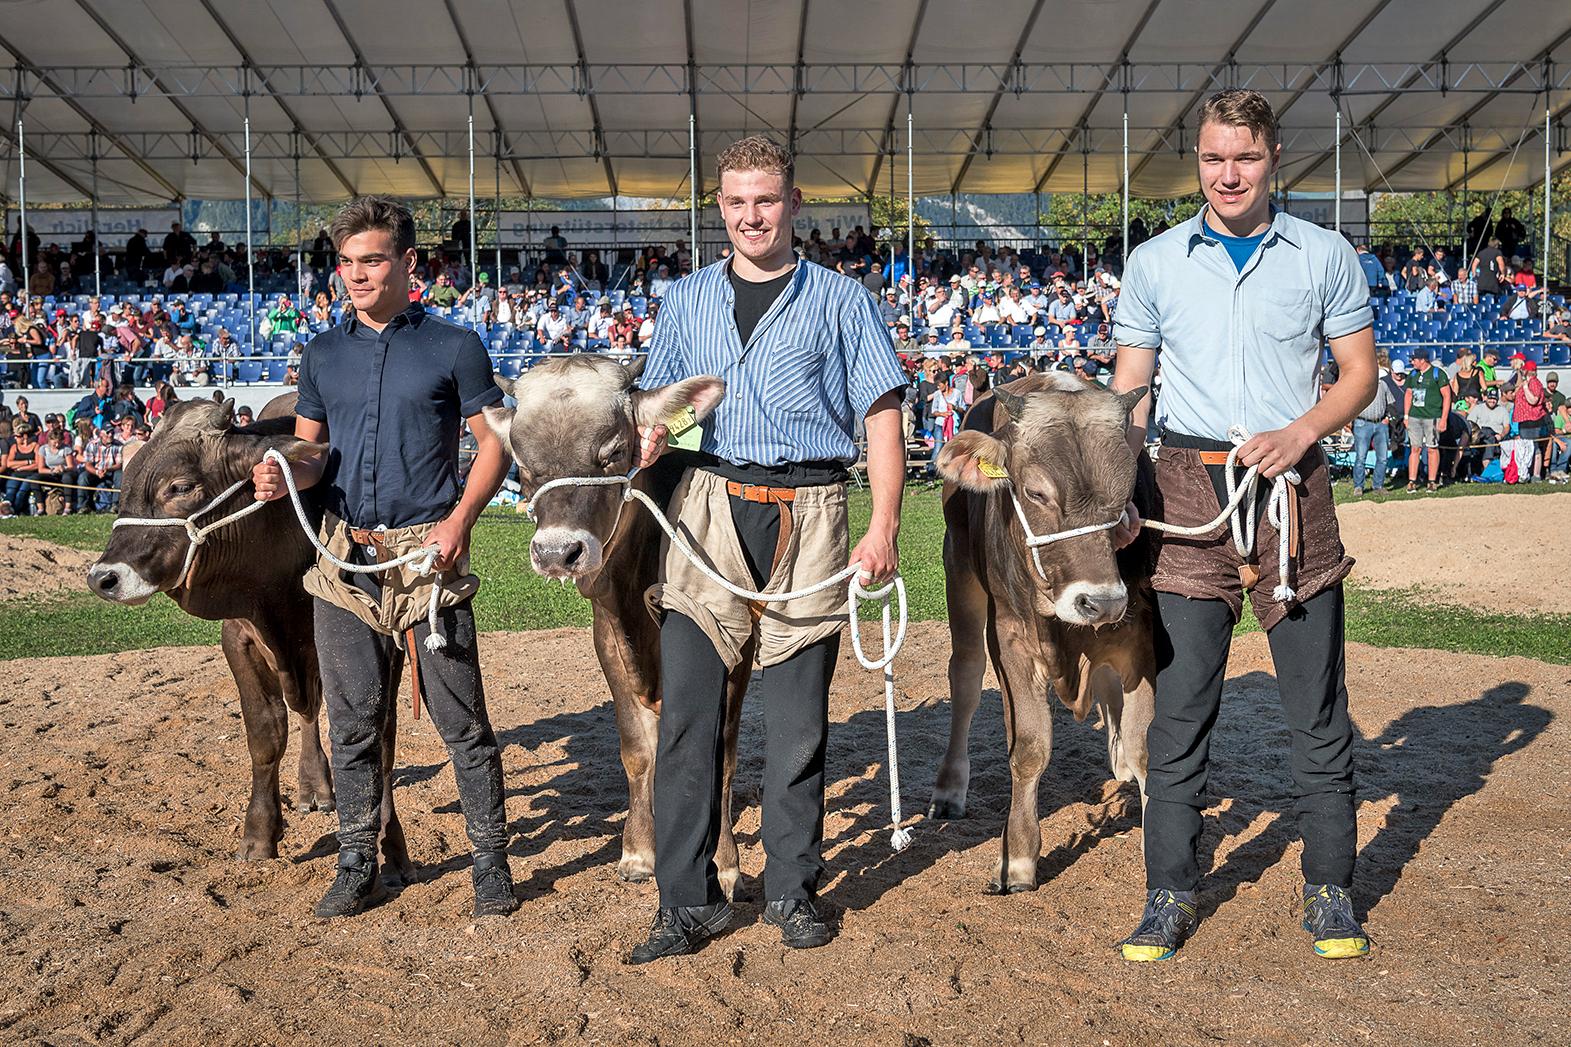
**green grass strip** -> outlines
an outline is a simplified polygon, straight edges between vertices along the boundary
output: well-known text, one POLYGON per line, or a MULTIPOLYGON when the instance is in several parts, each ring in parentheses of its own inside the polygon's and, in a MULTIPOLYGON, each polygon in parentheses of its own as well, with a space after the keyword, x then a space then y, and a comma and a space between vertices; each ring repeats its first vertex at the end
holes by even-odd
MULTIPOLYGON (((1351 640, 1384 647, 1427 648, 1492 655, 1520 655, 1558 664, 1571 664, 1571 648, 1563 640, 1571 631, 1571 615, 1516 616, 1483 612, 1437 603, 1421 592, 1372 590, 1348 587, 1347 636, 1351 640)), ((8 628, 0 631, 0 659, 78 655, 217 642, 218 625, 191 619, 161 595, 138 609, 109 604, 83 591, 54 597, 0 602, 8 628)), ((540 579, 528 564, 528 541, 534 530, 526 518, 509 510, 488 510, 474 530, 472 557, 484 582, 474 604, 481 631, 515 631, 589 625, 590 609, 574 588, 540 579)), ((938 487, 915 483, 907 488, 900 543, 912 621, 943 620, 946 613, 941 547, 944 529, 938 487)), ((19 518, 0 524, 0 529, 85 549, 101 549, 111 528, 109 516, 19 518)), ((868 492, 852 490, 851 521, 853 539, 865 532, 872 508, 868 492)), ((1466 485, 1441 496, 1484 494, 1501 488, 1466 485)), ((1247 609, 1239 633, 1259 628, 1247 609)), ((1552 489, 1540 484, 1514 490, 1542 493, 1552 489)))

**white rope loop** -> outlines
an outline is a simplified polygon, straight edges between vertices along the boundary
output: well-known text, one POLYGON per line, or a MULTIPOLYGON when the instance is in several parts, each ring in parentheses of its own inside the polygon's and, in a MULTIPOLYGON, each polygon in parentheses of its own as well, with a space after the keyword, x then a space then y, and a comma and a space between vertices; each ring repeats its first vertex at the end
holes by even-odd
POLYGON ((863 668, 884 673, 887 750, 890 782, 891 846, 897 853, 911 844, 911 833, 904 828, 900 798, 892 663, 904 643, 908 624, 908 604, 904 580, 898 573, 885 585, 869 590, 862 585, 863 570, 857 562, 832 575, 796 591, 770 593, 760 592, 738 586, 713 569, 676 530, 659 506, 647 495, 631 486, 637 468, 623 476, 563 477, 539 485, 524 510, 534 520, 539 499, 549 491, 567 487, 624 486, 623 503, 634 500, 646 508, 672 544, 705 577, 736 597, 752 602, 779 603, 803 598, 845 583, 849 594, 847 616, 854 655, 863 668), (869 658, 861 645, 859 607, 861 601, 879 601, 882 605, 883 654, 877 658, 869 658), (892 617, 897 624, 891 634, 892 617))
MULTIPOLYGON (((294 512, 302 530, 316 551, 336 567, 349 573, 380 573, 408 566, 420 577, 434 575, 434 564, 441 551, 433 546, 427 546, 382 563, 364 565, 347 562, 333 555, 319 540, 307 517, 288 459, 278 449, 269 449, 262 458, 279 464, 294 512)), ((112 529, 124 526, 181 526, 187 531, 189 543, 178 586, 185 585, 197 551, 209 534, 260 510, 268 502, 254 501, 230 514, 202 527, 196 526, 196 520, 216 508, 251 481, 249 476, 238 481, 185 518, 119 518, 113 522, 112 529)), ((430 652, 442 650, 447 643, 438 630, 438 616, 441 585, 439 577, 434 582, 427 612, 429 634, 423 645, 430 652)))

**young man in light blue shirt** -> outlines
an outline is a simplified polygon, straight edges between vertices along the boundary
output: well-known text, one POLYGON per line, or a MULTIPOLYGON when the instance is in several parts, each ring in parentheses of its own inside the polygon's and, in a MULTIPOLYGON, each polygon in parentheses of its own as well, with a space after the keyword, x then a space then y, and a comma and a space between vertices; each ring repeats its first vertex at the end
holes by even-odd
MULTIPOLYGON (((1241 557, 1226 526, 1210 538, 1156 537, 1156 710, 1150 730, 1144 836, 1148 898, 1142 921, 1119 948, 1126 960, 1163 960, 1172 957, 1197 923, 1198 847, 1207 794, 1210 735, 1216 721, 1232 632, 1247 592, 1270 643, 1290 738, 1297 828, 1303 839, 1304 923, 1321 957, 1357 956, 1369 950, 1349 897, 1356 847, 1350 723, 1344 677, 1343 580, 1352 567, 1339 539, 1321 438, 1346 426, 1373 398, 1377 376, 1368 285, 1354 251, 1340 236, 1272 209, 1268 190, 1280 156, 1273 110, 1258 92, 1227 89, 1203 105, 1196 149, 1206 206, 1193 219, 1137 247, 1131 254, 1114 330, 1118 347, 1115 392, 1149 385, 1160 349, 1163 381, 1158 424, 1164 437, 1156 468, 1160 513, 1167 524, 1200 525, 1219 514, 1227 452, 1239 441, 1238 467, 1258 466, 1266 482, 1295 469, 1302 481, 1289 489, 1288 576, 1280 576, 1277 530, 1255 502, 1260 554, 1241 557), (1339 378, 1322 397, 1319 376, 1325 339, 1338 366, 1339 378)), ((1150 405, 1142 402, 1131 416, 1130 441, 1143 447, 1150 405)), ((1131 503, 1129 523, 1114 540, 1127 543, 1140 523, 1131 503)))

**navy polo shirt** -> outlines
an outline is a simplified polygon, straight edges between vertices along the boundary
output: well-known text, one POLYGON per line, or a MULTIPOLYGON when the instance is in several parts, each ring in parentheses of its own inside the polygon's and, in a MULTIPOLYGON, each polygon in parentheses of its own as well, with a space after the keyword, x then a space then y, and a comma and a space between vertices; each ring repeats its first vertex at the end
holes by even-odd
POLYGON ((430 315, 416 302, 378 332, 354 317, 312 339, 303 352, 298 388, 297 415, 327 424, 329 449, 322 485, 326 508, 355 527, 404 527, 442 519, 459 500, 458 447, 462 420, 503 399, 493 380, 491 361, 476 333, 430 315))

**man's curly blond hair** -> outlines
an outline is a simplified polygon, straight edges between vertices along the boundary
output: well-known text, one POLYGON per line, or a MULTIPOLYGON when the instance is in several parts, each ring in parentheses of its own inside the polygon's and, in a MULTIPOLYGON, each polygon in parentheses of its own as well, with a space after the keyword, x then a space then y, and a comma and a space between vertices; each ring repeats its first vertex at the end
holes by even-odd
POLYGON ((794 182, 794 159, 790 151, 769 137, 761 135, 755 135, 736 141, 721 152, 717 160, 717 179, 728 171, 761 171, 783 175, 788 189, 794 182))

